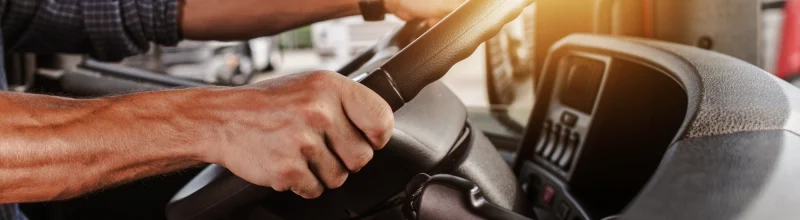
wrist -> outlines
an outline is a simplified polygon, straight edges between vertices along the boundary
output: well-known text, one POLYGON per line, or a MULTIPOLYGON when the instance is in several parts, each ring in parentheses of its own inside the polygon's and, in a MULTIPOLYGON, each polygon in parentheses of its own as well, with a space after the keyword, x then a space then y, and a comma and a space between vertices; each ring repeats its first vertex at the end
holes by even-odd
POLYGON ((205 163, 219 164, 223 166, 224 148, 231 145, 232 134, 227 125, 232 122, 235 118, 231 118, 239 110, 230 102, 231 96, 242 95, 234 91, 240 87, 230 87, 210 86, 183 90, 177 96, 185 98, 177 102, 181 109, 179 113, 181 117, 186 119, 186 125, 189 127, 185 133, 189 139, 189 143, 193 146, 194 154, 197 159, 205 163))
POLYGON ((195 103, 200 103, 202 89, 186 89, 167 91, 142 93, 123 96, 104 98, 104 100, 110 103, 109 120, 116 120, 120 123, 125 123, 124 128, 130 132, 141 132, 140 135, 133 135, 141 140, 134 140, 144 147, 151 147, 169 155, 165 156, 177 160, 201 162, 208 162, 209 140, 215 140, 211 135, 211 126, 204 125, 200 119, 191 117, 195 103))

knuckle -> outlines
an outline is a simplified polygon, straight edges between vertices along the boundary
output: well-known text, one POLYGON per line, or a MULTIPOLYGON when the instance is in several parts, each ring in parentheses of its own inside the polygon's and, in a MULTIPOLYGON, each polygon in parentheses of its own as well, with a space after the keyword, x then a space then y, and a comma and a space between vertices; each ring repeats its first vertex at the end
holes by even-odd
POLYGON ((366 150, 361 153, 354 156, 350 162, 348 168, 351 171, 355 172, 360 170, 368 164, 374 156, 374 152, 371 150, 366 150))
POLYGON ((376 124, 369 127, 365 129, 364 130, 363 132, 367 135, 374 141, 379 141, 389 129, 384 126, 380 125, 376 120, 376 124))
POLYGON ((337 73, 329 71, 314 71, 306 74, 306 81, 311 88, 318 89, 323 89, 327 88, 332 85, 333 82, 338 81, 337 73))
POLYGON ((324 104, 320 102, 314 104, 307 107, 304 112, 304 116, 308 122, 318 127, 325 127, 329 126, 333 124, 334 118, 332 114, 324 104))
POLYGON ((301 145, 298 147, 301 154, 307 158, 313 158, 317 155, 321 153, 320 148, 314 145, 306 144, 308 145, 301 145))
POLYGON ((388 105, 387 103, 383 103, 383 105, 376 110, 380 120, 376 120, 379 121, 378 126, 383 128, 385 130, 383 131, 391 130, 394 126, 394 113, 388 105))
POLYGON ((312 133, 308 132, 297 132, 294 136, 293 140, 295 149, 300 152, 300 154, 306 157, 310 157, 315 155, 319 153, 319 149, 318 144, 315 140, 312 133))
POLYGON ((364 132, 373 143, 375 149, 381 149, 388 142, 391 137, 392 131, 394 127, 394 120, 393 113, 389 110, 380 110, 377 114, 378 116, 374 122, 372 126, 368 127, 364 132))
POLYGON ((299 150, 303 153, 307 153, 311 151, 315 150, 317 142, 316 144, 314 140, 314 139, 310 133, 301 131, 294 134, 292 138, 293 145, 299 150))
POLYGON ((295 184, 301 179, 303 175, 303 170, 296 166, 288 166, 279 171, 278 176, 278 184, 276 185, 281 185, 290 186, 295 184))

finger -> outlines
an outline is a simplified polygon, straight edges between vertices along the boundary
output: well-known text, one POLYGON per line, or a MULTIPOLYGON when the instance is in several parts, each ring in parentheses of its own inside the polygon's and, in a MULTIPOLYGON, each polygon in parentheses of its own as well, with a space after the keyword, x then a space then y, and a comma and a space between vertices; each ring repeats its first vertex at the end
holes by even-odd
POLYGON ((298 148, 296 151, 292 151, 292 155, 283 161, 286 167, 280 171, 278 178, 279 185, 288 186, 287 188, 296 194, 304 198, 316 198, 320 196, 324 189, 321 182, 312 171, 311 166, 311 161, 316 160, 323 157, 327 150, 324 144, 324 140, 318 132, 306 130, 299 130, 303 132, 297 132, 290 135, 286 135, 283 140, 287 141, 287 145, 298 148))
POLYGON ((355 127, 360 130, 375 150, 382 149, 390 139, 394 125, 394 117, 393 112, 388 104, 378 95, 367 87, 353 81, 348 81, 344 82, 349 85, 342 86, 341 98, 342 105, 346 115, 355 127))
POLYGON ((304 168, 300 168, 293 172, 298 172, 290 175, 297 175, 294 177, 298 180, 289 188, 292 192, 306 199, 310 199, 317 198, 323 193, 324 189, 322 185, 316 177, 307 166, 304 168))
MULTIPOLYGON (((308 149, 303 153, 308 160, 309 167, 319 180, 329 189, 335 189, 341 187, 349 175, 349 171, 344 166, 330 148, 329 146, 322 144, 308 149)), ((324 142, 321 139, 320 142, 324 142)))
POLYGON ((330 147, 342 161, 349 171, 356 172, 365 166, 372 158, 374 154, 374 149, 373 147, 347 118, 340 117, 334 121, 334 127, 325 133, 330 147))

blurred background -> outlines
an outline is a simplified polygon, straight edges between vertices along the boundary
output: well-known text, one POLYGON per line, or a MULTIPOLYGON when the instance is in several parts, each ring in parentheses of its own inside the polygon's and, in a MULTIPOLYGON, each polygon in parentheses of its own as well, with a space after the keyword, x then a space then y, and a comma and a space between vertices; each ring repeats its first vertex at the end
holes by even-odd
MULTIPOLYGON (((359 15, 321 22, 273 36, 255 39, 245 42, 203 42, 185 41, 174 47, 163 47, 155 45, 149 53, 126 59, 121 64, 132 67, 144 69, 169 75, 212 83, 234 84, 232 85, 252 83, 289 74, 320 70, 328 70, 335 71, 360 54, 369 49, 380 39, 395 30, 403 26, 405 22, 393 16, 388 16, 384 22, 365 22, 359 15)), ((455 89, 467 106, 488 106, 486 93, 484 75, 486 69, 484 48, 480 48, 476 54, 452 69, 460 74, 449 75, 444 80, 451 88, 455 89)))
MULTIPOLYGON (((274 36, 255 39, 245 42, 183 42, 176 47, 165 47, 153 46, 153 50, 146 54, 127 59, 120 64, 174 76, 218 84, 238 85, 256 82, 288 74, 319 70, 337 70, 355 57, 368 49, 384 36, 402 26, 404 22, 392 16, 381 22, 364 22, 360 15, 317 23, 274 36)), ((529 62, 522 62, 533 58, 535 19, 535 4, 519 18, 506 26, 500 34, 486 43, 467 59, 452 68, 451 72, 443 80, 462 100, 469 107, 489 108, 490 103, 504 103, 518 105, 526 109, 532 102, 518 95, 533 94, 522 91, 501 91, 506 90, 520 90, 520 86, 531 85, 533 81, 529 73, 535 69, 529 62), (492 89, 501 90, 499 97, 494 97, 487 89, 487 80, 496 85, 492 89), (486 75, 496 77, 489 80, 486 75)), ((757 22, 741 23, 742 30, 757 26, 757 37, 750 37, 758 46, 756 58, 738 57, 761 67, 768 72, 776 72, 780 50, 786 2, 782 0, 752 0, 762 2, 757 22)), ((713 16, 714 10, 709 10, 708 16, 713 16)), ((718 48, 724 52, 727 48, 718 48)))

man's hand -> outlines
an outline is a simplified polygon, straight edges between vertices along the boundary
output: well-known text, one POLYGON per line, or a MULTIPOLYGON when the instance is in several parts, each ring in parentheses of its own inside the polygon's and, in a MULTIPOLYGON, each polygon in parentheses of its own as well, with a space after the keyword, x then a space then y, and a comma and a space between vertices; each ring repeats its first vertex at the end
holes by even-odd
POLYGON ((371 160, 374 150, 379 150, 389 141, 393 127, 393 113, 387 103, 371 90, 339 74, 321 71, 284 77, 245 87, 221 90, 205 101, 225 103, 225 107, 209 113, 217 114, 222 123, 214 128, 216 136, 210 136, 211 140, 204 156, 206 162, 219 164, 229 169, 235 174, 252 183, 273 188, 278 191, 290 190, 305 198, 316 198, 327 188, 332 189, 340 187, 351 172, 357 172, 371 160))
POLYGON ((421 19, 440 19, 447 15, 461 5, 461 4, 467 0, 384 0, 384 6, 387 12, 391 13, 404 20, 421 19))

